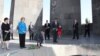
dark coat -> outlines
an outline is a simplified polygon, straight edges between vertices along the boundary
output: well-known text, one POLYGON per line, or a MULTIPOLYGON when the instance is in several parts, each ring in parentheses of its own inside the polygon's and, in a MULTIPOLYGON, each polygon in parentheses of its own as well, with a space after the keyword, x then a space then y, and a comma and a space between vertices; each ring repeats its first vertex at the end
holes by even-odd
POLYGON ((8 24, 2 23, 1 28, 2 29, 3 41, 11 40, 10 39, 10 32, 8 33, 4 31, 10 31, 10 24, 8 24))
POLYGON ((33 25, 31 29, 31 26, 29 24, 28 30, 31 34, 33 31, 33 25))
POLYGON ((57 31, 59 24, 57 23, 58 24, 53 23, 52 26, 52 33, 54 38, 57 38, 57 31))
POLYGON ((39 33, 35 33, 34 40, 40 43, 44 42, 43 41, 43 37, 41 33, 42 32, 37 32, 39 33))
POLYGON ((88 23, 89 24, 85 24, 85 29, 86 31, 90 31, 90 24, 88 23))
POLYGON ((75 24, 73 24, 73 31, 77 31, 78 33, 78 24, 79 26, 78 22, 75 24))
POLYGON ((49 33, 50 31, 50 25, 49 22, 47 26, 47 24, 44 25, 45 31, 45 33, 49 33))

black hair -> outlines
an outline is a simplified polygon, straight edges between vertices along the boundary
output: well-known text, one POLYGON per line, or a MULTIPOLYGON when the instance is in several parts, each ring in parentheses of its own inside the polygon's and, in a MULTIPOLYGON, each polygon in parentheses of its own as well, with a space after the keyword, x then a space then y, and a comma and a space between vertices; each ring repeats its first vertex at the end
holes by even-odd
POLYGON ((8 20, 7 16, 5 19, 4 17, 4 21, 8 20))

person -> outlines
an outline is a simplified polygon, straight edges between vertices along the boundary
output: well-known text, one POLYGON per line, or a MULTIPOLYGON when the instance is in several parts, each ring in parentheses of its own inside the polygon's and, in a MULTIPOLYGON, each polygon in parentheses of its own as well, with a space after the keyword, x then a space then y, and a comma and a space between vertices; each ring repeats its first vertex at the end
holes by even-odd
POLYGON ((87 34, 89 38, 90 36, 90 25, 88 19, 86 19, 85 30, 84 36, 85 38, 87 34))
POLYGON ((30 27, 28 27, 30 40, 33 40, 34 33, 33 30, 33 26, 31 21, 29 26, 30 27))
POLYGON ((27 30, 26 23, 25 22, 25 18, 23 16, 18 24, 17 29, 18 29, 19 37, 20 48, 26 48, 25 45, 25 38, 27 30))
POLYGON ((42 34, 43 41, 41 42, 45 43, 45 33, 44 26, 42 26, 41 34, 42 34))
POLYGON ((9 50, 9 46, 10 34, 10 26, 8 18, 6 18, 8 17, 4 18, 4 21, 1 26, 3 39, 3 44, 2 48, 4 49, 5 47, 8 51, 9 50))
POLYGON ((73 39, 77 38, 78 39, 79 39, 79 35, 78 31, 79 31, 78 27, 79 25, 77 20, 75 18, 73 26, 73 39))
POLYGON ((58 37, 61 38, 62 32, 62 28, 60 24, 57 31, 58 35, 58 37))
POLYGON ((52 27, 53 35, 53 43, 57 43, 57 30, 59 25, 56 19, 52 25, 54 26, 52 26, 53 28, 52 27))
POLYGON ((43 30, 36 32, 36 34, 34 38, 34 39, 37 43, 37 46, 40 47, 42 46, 44 34, 43 30))
POLYGON ((13 24, 11 22, 10 27, 10 31, 11 39, 13 40, 14 39, 13 36, 13 24))
POLYGON ((50 39, 50 23, 49 25, 48 20, 46 20, 46 22, 44 26, 45 28, 45 41, 47 38, 47 36, 49 41, 50 39))

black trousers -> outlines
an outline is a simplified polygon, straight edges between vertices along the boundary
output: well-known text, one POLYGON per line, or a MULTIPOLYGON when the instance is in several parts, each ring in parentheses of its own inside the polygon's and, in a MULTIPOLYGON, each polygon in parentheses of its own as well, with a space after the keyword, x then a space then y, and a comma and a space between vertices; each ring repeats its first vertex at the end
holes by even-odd
POLYGON ((74 30, 73 33, 73 39, 77 38, 78 40, 79 38, 79 34, 77 30, 74 30))
POLYGON ((35 33, 30 32, 29 34, 30 40, 33 40, 34 34, 35 33))
POLYGON ((53 42, 56 43, 57 41, 57 31, 55 30, 53 30, 53 42))
POLYGON ((89 30, 85 30, 85 32, 84 36, 85 38, 87 34, 89 38, 90 36, 90 31, 89 30))
POLYGON ((46 31, 45 34, 45 41, 48 37, 48 40, 50 40, 50 31, 46 31))
POLYGON ((19 38, 20 46, 21 48, 25 47, 25 35, 27 34, 19 34, 19 38))

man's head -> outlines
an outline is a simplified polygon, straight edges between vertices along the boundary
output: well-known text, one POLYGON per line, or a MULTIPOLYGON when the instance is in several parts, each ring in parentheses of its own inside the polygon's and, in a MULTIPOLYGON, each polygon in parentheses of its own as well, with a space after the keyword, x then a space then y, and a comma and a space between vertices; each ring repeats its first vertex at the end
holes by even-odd
POLYGON ((78 22, 76 18, 74 21, 76 24, 78 22))
POLYGON ((86 21, 86 24, 89 23, 87 17, 85 21, 86 21))
POLYGON ((46 23, 48 23, 48 20, 46 20, 46 23))

